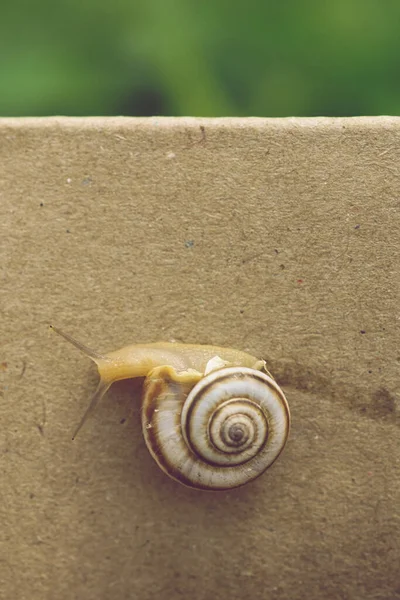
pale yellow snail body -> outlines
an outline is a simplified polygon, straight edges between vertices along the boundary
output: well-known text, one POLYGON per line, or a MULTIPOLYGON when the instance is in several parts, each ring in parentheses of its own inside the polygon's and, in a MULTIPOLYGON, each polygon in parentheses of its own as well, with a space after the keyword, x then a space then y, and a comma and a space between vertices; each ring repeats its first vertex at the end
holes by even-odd
POLYGON ((142 403, 142 424, 145 441, 151 454, 161 469, 172 478, 189 487, 206 490, 225 490, 241 486, 262 474, 276 459, 284 448, 289 433, 290 413, 284 394, 275 381, 266 370, 265 362, 239 350, 215 346, 172 343, 163 342, 128 346, 103 355, 91 350, 70 336, 53 327, 53 329, 81 350, 97 364, 101 381, 75 433, 74 438, 90 413, 114 381, 145 376, 142 403))

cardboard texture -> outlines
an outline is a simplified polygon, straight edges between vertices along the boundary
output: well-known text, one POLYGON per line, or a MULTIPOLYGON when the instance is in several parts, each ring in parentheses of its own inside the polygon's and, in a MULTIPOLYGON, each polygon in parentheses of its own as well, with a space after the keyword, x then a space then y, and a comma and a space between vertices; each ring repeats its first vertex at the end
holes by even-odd
POLYGON ((0 597, 5 600, 166 598, 217 599, 400 599, 399 301, 400 195, 400 119, 383 117, 344 119, 195 119, 65 118, 0 120, 0 246, 1 250, 0 327, 1 478, 0 497, 0 597), (70 437, 97 383, 96 368, 79 352, 48 329, 53 322, 94 349, 106 351, 139 341, 172 340, 233 346, 264 358, 286 393, 292 412, 292 431, 285 452, 261 478, 241 489, 220 493, 197 492, 174 483, 160 471, 146 449, 141 432, 138 384, 117 383, 73 443, 70 437))

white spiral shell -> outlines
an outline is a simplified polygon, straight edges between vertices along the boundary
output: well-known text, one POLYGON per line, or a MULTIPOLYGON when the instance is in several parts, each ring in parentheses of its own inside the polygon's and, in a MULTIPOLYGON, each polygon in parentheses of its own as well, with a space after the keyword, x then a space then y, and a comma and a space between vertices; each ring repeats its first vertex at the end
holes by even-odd
POLYGON ((219 369, 200 379, 195 385, 175 380, 168 369, 161 367, 157 375, 147 382, 143 401, 142 422, 145 441, 150 452, 162 470, 174 479, 190 487, 207 490, 223 490, 241 486, 262 474, 276 459, 284 448, 289 433, 290 419, 289 407, 282 391, 274 380, 262 371, 243 367, 232 367, 219 369))

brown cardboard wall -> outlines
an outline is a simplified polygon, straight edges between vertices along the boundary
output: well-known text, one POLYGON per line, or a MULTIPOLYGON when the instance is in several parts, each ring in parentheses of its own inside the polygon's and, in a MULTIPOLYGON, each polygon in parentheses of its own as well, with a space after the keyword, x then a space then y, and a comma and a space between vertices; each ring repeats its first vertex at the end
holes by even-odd
POLYGON ((0 121, 0 256, 1 260, 0 321, 1 484, 0 489, 0 597, 8 600, 164 598, 219 599, 400 599, 400 387, 399 378, 400 118, 355 119, 217 120, 175 119, 4 119, 0 121), (168 479, 149 456, 140 431, 140 405, 129 381, 115 385, 74 443, 70 437, 98 380, 94 368, 86 358, 47 328, 52 322, 98 350, 111 350, 132 342, 166 340, 227 345, 264 357, 289 399, 293 422, 287 450, 264 476, 240 489, 216 494, 192 491, 168 479))

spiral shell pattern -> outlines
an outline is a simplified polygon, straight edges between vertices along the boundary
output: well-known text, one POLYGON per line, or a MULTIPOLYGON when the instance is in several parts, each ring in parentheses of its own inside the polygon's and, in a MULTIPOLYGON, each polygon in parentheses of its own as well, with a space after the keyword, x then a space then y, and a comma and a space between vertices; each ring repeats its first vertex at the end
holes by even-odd
POLYGON ((290 416, 287 402, 282 391, 274 380, 262 371, 243 367, 229 367, 212 372, 195 383, 177 380, 176 374, 168 367, 160 367, 146 383, 142 416, 144 436, 150 452, 161 468, 171 477, 188 486, 206 490, 223 490, 241 486, 262 474, 277 458, 285 445, 289 431, 290 416))

